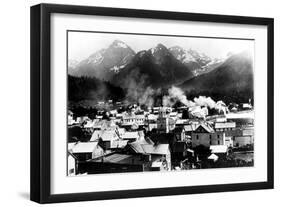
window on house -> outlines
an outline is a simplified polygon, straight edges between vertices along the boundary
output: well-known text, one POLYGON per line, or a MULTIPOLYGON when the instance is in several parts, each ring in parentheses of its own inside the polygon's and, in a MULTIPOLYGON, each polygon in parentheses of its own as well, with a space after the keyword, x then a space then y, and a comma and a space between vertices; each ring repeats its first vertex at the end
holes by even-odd
POLYGON ((198 140, 199 139, 199 135, 196 135, 196 139, 198 140))
POLYGON ((212 137, 210 134, 209 136, 210 140, 212 137))
POLYGON ((220 137, 220 135, 217 135, 218 140, 220 137))
POLYGON ((218 145, 220 145, 220 141, 218 139, 218 145))

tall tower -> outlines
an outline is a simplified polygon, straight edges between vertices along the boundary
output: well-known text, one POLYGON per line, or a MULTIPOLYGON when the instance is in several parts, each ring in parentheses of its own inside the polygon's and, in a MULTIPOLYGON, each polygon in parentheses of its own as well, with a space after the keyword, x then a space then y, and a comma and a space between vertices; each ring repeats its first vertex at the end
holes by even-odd
POLYGON ((166 113, 166 109, 164 107, 160 107, 159 114, 157 121, 157 128, 159 132, 169 133, 169 118, 167 114, 166 113))

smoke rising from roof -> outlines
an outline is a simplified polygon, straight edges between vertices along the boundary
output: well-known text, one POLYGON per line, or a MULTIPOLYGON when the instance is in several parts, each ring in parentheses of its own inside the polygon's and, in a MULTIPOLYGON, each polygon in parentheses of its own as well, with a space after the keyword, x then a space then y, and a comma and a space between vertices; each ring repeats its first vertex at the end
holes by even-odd
POLYGON ((221 101, 216 102, 210 97, 203 96, 195 97, 192 102, 192 100, 188 100, 184 92, 184 91, 177 87, 173 86, 168 90, 168 95, 164 96, 163 97, 163 102, 162 100, 163 106, 167 106, 171 107, 172 106, 178 101, 182 103, 184 105, 188 107, 193 107, 198 106, 203 107, 207 107, 211 109, 215 109, 224 113, 226 113, 226 106, 224 102, 220 100, 221 101))

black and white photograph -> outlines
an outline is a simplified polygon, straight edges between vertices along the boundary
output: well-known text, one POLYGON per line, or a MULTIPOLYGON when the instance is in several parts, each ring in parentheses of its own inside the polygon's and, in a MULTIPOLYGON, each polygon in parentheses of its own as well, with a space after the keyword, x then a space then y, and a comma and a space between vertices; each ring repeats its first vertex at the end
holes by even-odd
POLYGON ((254 39, 219 37, 189 36, 174 36, 162 34, 140 34, 69 30, 67 34, 67 143, 67 176, 73 176, 95 174, 159 171, 163 172, 184 171, 199 169, 254 167, 254 148, 255 144, 254 127, 254 56, 254 39))
MULTIPOLYGON (((168 205, 175 205, 173 201, 168 204, 163 196, 271 189, 274 187, 274 77, 274 18, 246 15, 236 16, 228 12, 217 13, 181 11, 158 8, 140 9, 58 4, 39 4, 31 7, 30 58, 30 199, 38 203, 49 203, 150 197, 161 196, 161 200, 168 205)), ((206 204, 217 203, 219 197, 206 195, 206 204)), ((194 196, 194 202, 187 201, 192 205, 198 205, 198 197, 194 196)), ((238 197, 247 200, 248 196, 241 192, 238 197)), ((224 204, 232 199, 231 196, 220 203, 224 204)))

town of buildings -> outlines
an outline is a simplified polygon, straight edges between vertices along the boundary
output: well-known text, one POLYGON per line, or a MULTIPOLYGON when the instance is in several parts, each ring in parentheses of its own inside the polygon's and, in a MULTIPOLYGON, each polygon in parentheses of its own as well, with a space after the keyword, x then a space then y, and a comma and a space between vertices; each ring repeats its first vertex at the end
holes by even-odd
MULTIPOLYGON (((197 107, 193 108, 181 107, 177 108, 169 107, 155 107, 143 109, 136 105, 133 105, 127 109, 121 112, 118 109, 122 103, 118 102, 115 108, 113 107, 109 110, 98 111, 93 118, 87 115, 79 116, 70 110, 68 112, 68 173, 69 176, 85 174, 132 172, 155 171, 168 171, 213 168, 254 166, 253 156, 254 146, 254 123, 252 106, 248 104, 241 105, 241 108, 227 106, 223 113, 218 111, 216 114, 208 115, 208 107, 197 107), (185 110, 189 116, 183 115, 185 110)), ((105 104, 104 102, 98 105, 105 104)))

